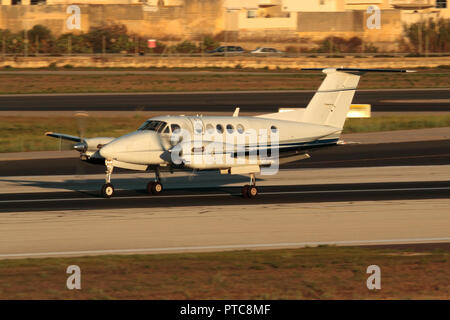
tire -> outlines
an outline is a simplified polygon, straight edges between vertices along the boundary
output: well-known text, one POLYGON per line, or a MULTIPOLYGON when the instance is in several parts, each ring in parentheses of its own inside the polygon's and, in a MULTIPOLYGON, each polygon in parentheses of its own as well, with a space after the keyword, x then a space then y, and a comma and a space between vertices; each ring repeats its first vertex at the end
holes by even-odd
POLYGON ((163 191, 163 187, 161 183, 157 182, 152 182, 151 188, 151 192, 153 195, 157 195, 161 193, 163 191))
POLYGON ((111 198, 114 194, 114 188, 112 184, 108 183, 106 184, 104 184, 101 190, 101 193, 104 198, 111 198))
POLYGON ((258 190, 256 186, 249 186, 247 191, 248 193, 248 198, 253 198, 257 196, 258 192, 258 190))
POLYGON ((244 198, 248 198, 248 190, 250 186, 248 185, 244 185, 242 189, 242 195, 244 198))

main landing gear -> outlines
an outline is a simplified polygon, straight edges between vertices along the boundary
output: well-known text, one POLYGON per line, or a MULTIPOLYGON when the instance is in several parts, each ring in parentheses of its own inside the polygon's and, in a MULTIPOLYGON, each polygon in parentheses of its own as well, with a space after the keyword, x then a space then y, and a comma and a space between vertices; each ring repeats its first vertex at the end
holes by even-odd
POLYGON ((255 175, 256 174, 252 173, 250 175, 250 185, 245 185, 242 189, 242 196, 245 198, 252 198, 256 197, 258 193, 258 189, 256 186, 256 180, 255 175))
POLYGON ((147 184, 147 192, 150 194, 154 195, 158 195, 163 191, 163 187, 161 183, 160 170, 159 166, 158 168, 157 166, 155 169, 155 181, 152 181, 147 184))
POLYGON ((102 186, 101 193, 104 198, 110 198, 113 196, 114 192, 114 188, 112 184, 111 183, 111 175, 113 171, 113 164, 112 160, 105 160, 106 170, 106 175, 105 184, 102 186))

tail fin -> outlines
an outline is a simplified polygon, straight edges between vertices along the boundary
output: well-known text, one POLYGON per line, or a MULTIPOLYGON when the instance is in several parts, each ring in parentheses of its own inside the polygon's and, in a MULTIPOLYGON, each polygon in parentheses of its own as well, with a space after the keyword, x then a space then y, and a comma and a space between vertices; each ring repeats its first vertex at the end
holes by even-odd
POLYGON ((302 117, 302 122, 333 126, 339 128, 343 128, 346 118, 348 112, 354 96, 360 78, 360 74, 337 71, 336 69, 324 69, 323 71, 327 76, 314 96, 308 105, 302 117))
POLYGON ((416 71, 389 69, 367 69, 345 68, 337 68, 315 69, 301 69, 304 70, 320 70, 327 75, 319 88, 308 105, 306 109, 293 109, 292 111, 261 115, 258 117, 282 120, 286 120, 332 126, 342 130, 348 113, 361 75, 367 72, 414 72, 416 71))

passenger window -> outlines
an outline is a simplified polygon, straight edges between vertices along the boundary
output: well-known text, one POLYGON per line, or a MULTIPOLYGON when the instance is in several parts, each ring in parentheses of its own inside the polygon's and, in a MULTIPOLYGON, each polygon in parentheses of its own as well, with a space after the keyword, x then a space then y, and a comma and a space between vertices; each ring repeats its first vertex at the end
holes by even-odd
POLYGON ((220 124, 219 123, 216 127, 217 132, 221 134, 224 132, 223 126, 220 124))
POLYGON ((277 127, 275 126, 271 126, 271 131, 274 133, 278 131, 277 127))
POLYGON ((178 130, 180 130, 180 126, 177 124, 171 124, 171 128, 172 132, 174 132, 178 130))
POLYGON ((225 127, 227 128, 227 132, 230 134, 232 134, 234 132, 234 128, 233 125, 229 124, 225 127))
POLYGON ((238 124, 236 128, 237 128, 237 132, 240 134, 244 133, 245 129, 243 125, 242 124, 238 124))

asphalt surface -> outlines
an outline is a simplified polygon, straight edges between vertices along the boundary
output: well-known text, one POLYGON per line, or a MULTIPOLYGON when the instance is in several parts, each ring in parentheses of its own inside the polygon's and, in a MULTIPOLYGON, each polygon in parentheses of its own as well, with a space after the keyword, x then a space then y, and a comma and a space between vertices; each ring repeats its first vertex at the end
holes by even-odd
POLYGON ((100 196, 100 192, 89 191, 40 193, 4 194, 0 195, 0 212, 41 211, 70 210, 117 209, 128 208, 159 208, 195 206, 239 205, 260 204, 328 202, 354 201, 395 200, 440 199, 446 199, 450 197, 450 182, 444 181, 436 181, 432 182, 368 183, 283 186, 268 186, 260 187, 260 195, 253 199, 244 199, 241 195, 241 187, 201 188, 194 188, 181 190, 173 189, 165 191, 162 196, 150 196, 143 190, 119 190, 112 199, 104 199, 100 196))
MULTIPOLYGON (((162 111, 194 113, 211 112, 232 112, 236 106, 240 107, 242 112, 251 112, 266 113, 275 112, 281 107, 293 107, 298 108, 307 106, 315 91, 261 91, 259 92, 221 92, 199 93, 156 93, 144 94, 140 93, 112 94, 84 94, 14 95, 0 96, 0 111, 134 111, 162 111)), ((358 90, 352 103, 359 104, 371 104, 373 112, 443 112, 450 111, 450 89, 427 89, 409 90, 402 89, 398 90, 358 90)))
MULTIPOLYGON (((282 165, 281 168, 328 168, 363 167, 402 166, 427 165, 445 165, 450 164, 450 140, 442 140, 440 141, 410 142, 402 143, 364 144, 354 144, 342 145, 309 151, 311 158, 282 165)), ((83 162, 77 158, 63 158, 61 159, 50 159, 16 160, 0 161, 0 176, 58 175, 96 174, 104 173, 104 166, 83 162)), ((114 173, 131 172, 128 170, 115 169, 114 173)))

